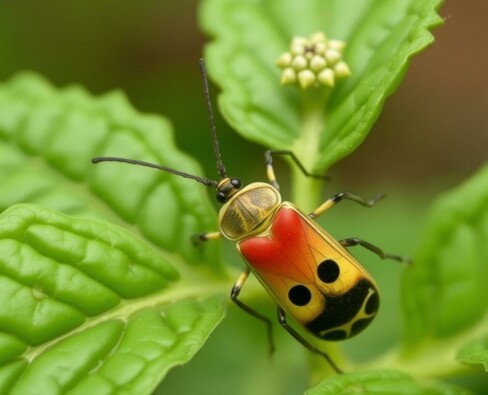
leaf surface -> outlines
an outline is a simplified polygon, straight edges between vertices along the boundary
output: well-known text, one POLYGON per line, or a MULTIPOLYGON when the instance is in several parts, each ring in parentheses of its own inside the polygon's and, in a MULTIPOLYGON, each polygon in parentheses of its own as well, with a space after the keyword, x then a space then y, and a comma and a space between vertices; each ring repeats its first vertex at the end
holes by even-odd
POLYGON ((190 241, 191 234, 216 230, 216 215, 201 184, 156 170, 117 163, 92 164, 90 159, 96 156, 116 156, 149 161, 193 174, 201 173, 198 164, 175 148, 171 125, 163 117, 138 114, 119 91, 96 98, 77 86, 57 90, 36 74, 21 74, 0 86, 0 202, 0 211, 18 202, 34 202, 74 215, 104 219, 135 230, 165 250, 181 255, 188 262, 196 263, 205 261, 221 272, 222 266, 217 243, 202 249, 194 249, 190 241))
POLYGON ((377 371, 367 371, 351 374, 345 374, 326 379, 317 386, 307 391, 305 395, 344 395, 348 394, 389 395, 393 394, 398 395, 469 395, 470 392, 450 385, 438 383, 423 383, 414 379, 410 376, 400 372, 387 370, 381 370, 377 371))
POLYGON ((211 76, 223 90, 218 100, 223 114, 232 127, 245 137, 270 148, 293 150, 309 169, 320 173, 351 152, 363 141, 378 116, 386 98, 396 89, 409 64, 411 57, 422 50, 434 40, 429 30, 442 22, 436 11, 442 0, 402 0, 398 1, 352 0, 309 0, 303 1, 283 0, 204 0, 201 12, 201 23, 212 39, 205 54, 211 76), (351 77, 338 83, 331 93, 301 92, 295 87, 280 87, 280 70, 274 65, 280 54, 287 50, 293 36, 307 36, 320 30, 330 38, 346 41, 347 47, 343 57, 352 71, 351 77))
POLYGON ((180 279, 171 255, 156 250, 125 230, 94 220, 73 218, 36 205, 21 204, 4 211, 0 216, 0 394, 116 394, 121 393, 150 394, 171 367, 188 361, 202 345, 224 314, 224 305, 217 286, 190 286, 180 279))
POLYGON ((410 349, 432 339, 447 340, 456 335, 461 335, 460 341, 465 342, 475 336, 488 333, 486 285, 488 281, 488 196, 488 167, 484 167, 473 177, 455 190, 445 194, 436 203, 429 216, 422 244, 414 260, 414 264, 406 270, 403 282, 403 302, 405 313, 405 348, 410 349))
POLYGON ((457 356, 457 359, 462 362, 473 365, 482 365, 487 373, 488 371, 488 335, 485 336, 470 342, 461 348, 457 356))

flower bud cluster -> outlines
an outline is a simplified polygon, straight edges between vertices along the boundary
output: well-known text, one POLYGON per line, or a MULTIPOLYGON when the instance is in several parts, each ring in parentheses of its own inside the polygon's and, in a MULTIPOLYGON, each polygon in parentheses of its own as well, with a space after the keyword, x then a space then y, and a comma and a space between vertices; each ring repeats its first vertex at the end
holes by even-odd
POLYGON ((327 39, 323 33, 318 32, 313 34, 309 38, 301 37, 294 37, 291 43, 289 51, 282 54, 277 61, 277 66, 283 69, 281 80, 282 85, 289 85, 298 83, 303 89, 313 86, 317 86, 322 85, 330 87, 334 86, 336 79, 345 78, 351 74, 349 67, 342 59, 342 53, 345 47, 345 42, 337 40, 327 39))

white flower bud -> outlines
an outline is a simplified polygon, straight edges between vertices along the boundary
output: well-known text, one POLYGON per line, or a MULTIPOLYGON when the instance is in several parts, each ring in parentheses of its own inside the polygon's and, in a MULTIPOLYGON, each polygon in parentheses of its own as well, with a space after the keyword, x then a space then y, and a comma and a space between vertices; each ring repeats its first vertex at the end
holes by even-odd
POLYGON ((295 70, 299 71, 304 69, 306 68, 308 64, 307 60, 304 56, 300 55, 295 57, 294 58, 292 62, 292 66, 295 70))
POLYGON ((315 55, 314 54, 309 63, 312 70, 316 72, 321 70, 326 67, 327 63, 323 56, 315 55))
POLYGON ((319 43, 315 44, 315 53, 321 55, 325 55, 326 49, 327 51, 327 46, 326 44, 321 42, 322 43, 319 43))
POLYGON ((293 38, 291 43, 291 47, 298 46, 304 47, 308 42, 307 38, 299 36, 293 38))
POLYGON ((325 54, 325 58, 329 64, 334 64, 338 62, 341 58, 341 55, 337 50, 333 49, 328 49, 325 54))
POLYGON ((326 68, 320 72, 317 76, 318 81, 324 85, 331 87, 333 87, 335 82, 335 78, 333 69, 328 68, 326 68))
POLYGON ((292 61, 292 57, 291 53, 287 52, 285 52, 278 58, 277 63, 276 63, 278 67, 283 68, 288 67, 290 66, 292 61))
POLYGON ((310 37, 310 42, 313 43, 326 42, 327 40, 327 39, 324 33, 320 32, 315 32, 317 33, 313 33, 310 37))
POLYGON ((301 87, 304 89, 315 84, 316 82, 316 77, 314 73, 310 70, 306 69, 301 71, 298 74, 298 81, 301 87))
POLYGON ((337 78, 343 78, 347 77, 351 75, 351 72, 349 66, 343 61, 339 61, 334 67, 334 71, 337 78))
POLYGON ((328 43, 329 48, 337 50, 339 52, 343 52, 343 51, 345 48, 346 44, 344 41, 338 40, 329 40, 328 43))
POLYGON ((283 70, 281 77, 281 84, 283 85, 287 85, 294 84, 296 81, 297 80, 296 73, 292 68, 287 68, 283 70))

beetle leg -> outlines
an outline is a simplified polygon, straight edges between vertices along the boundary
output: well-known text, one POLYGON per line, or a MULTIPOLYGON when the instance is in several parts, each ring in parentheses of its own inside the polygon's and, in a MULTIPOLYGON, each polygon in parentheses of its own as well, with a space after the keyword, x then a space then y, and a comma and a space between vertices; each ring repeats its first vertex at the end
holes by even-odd
POLYGON ((278 319, 280 323, 287 331, 289 333, 299 342, 310 351, 323 357, 324 357, 334 370, 338 373, 342 373, 342 370, 338 368, 336 364, 332 360, 328 354, 320 350, 309 342, 296 331, 287 323, 286 316, 284 310, 280 307, 278 307, 278 319))
POLYGON ((272 159, 273 155, 289 156, 306 176, 316 178, 325 179, 329 179, 329 177, 322 175, 313 174, 308 172, 300 161, 297 157, 292 151, 286 150, 267 150, 265 153, 265 161, 267 176, 270 183, 273 186, 277 189, 279 189, 279 184, 277 183, 272 164, 272 159))
POLYGON ((243 285, 247 279, 250 273, 250 268, 246 267, 239 277, 237 281, 233 287, 231 293, 231 300, 244 311, 265 323, 267 328, 267 333, 269 345, 269 352, 271 356, 274 353, 275 349, 274 341, 272 331, 272 323, 270 319, 255 310, 242 302, 238 298, 243 285))
POLYGON ((356 238, 347 238, 349 239, 340 240, 339 243, 344 247, 361 246, 370 251, 376 254, 383 259, 391 259, 410 264, 411 260, 408 258, 396 255, 389 254, 385 253, 378 247, 370 243, 360 239, 356 238))
POLYGON ((222 237, 223 237, 222 233, 217 231, 218 232, 211 232, 196 234, 191 237, 192 244, 196 246, 203 242, 211 240, 216 240, 222 237))
POLYGON ((377 202, 385 197, 385 194, 379 194, 373 198, 368 200, 362 197, 352 194, 348 192, 340 192, 327 200, 309 215, 310 218, 316 218, 322 214, 328 209, 345 199, 353 201, 366 207, 373 207, 377 202))

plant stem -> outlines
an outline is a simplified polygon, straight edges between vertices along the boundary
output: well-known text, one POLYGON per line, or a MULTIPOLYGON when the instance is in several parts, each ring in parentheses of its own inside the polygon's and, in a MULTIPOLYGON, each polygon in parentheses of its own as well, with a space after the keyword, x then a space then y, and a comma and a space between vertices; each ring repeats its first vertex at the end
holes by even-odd
POLYGON ((294 167, 292 171, 292 201, 298 207, 306 213, 309 213, 319 206, 321 198, 321 192, 323 188, 323 181, 305 176, 298 168, 294 167))
MULTIPOLYGON (((319 93, 313 92, 311 93, 303 92, 303 109, 302 122, 299 137, 295 142, 293 150, 308 171, 313 171, 314 167, 317 162, 320 153, 320 137, 325 129, 325 109, 329 91, 323 91, 319 93)), ((302 173, 300 169, 293 165, 292 170, 292 194, 293 202, 299 207, 307 212, 314 210, 320 203, 321 196, 320 196, 323 185, 323 181, 315 178, 309 177, 302 173)))

